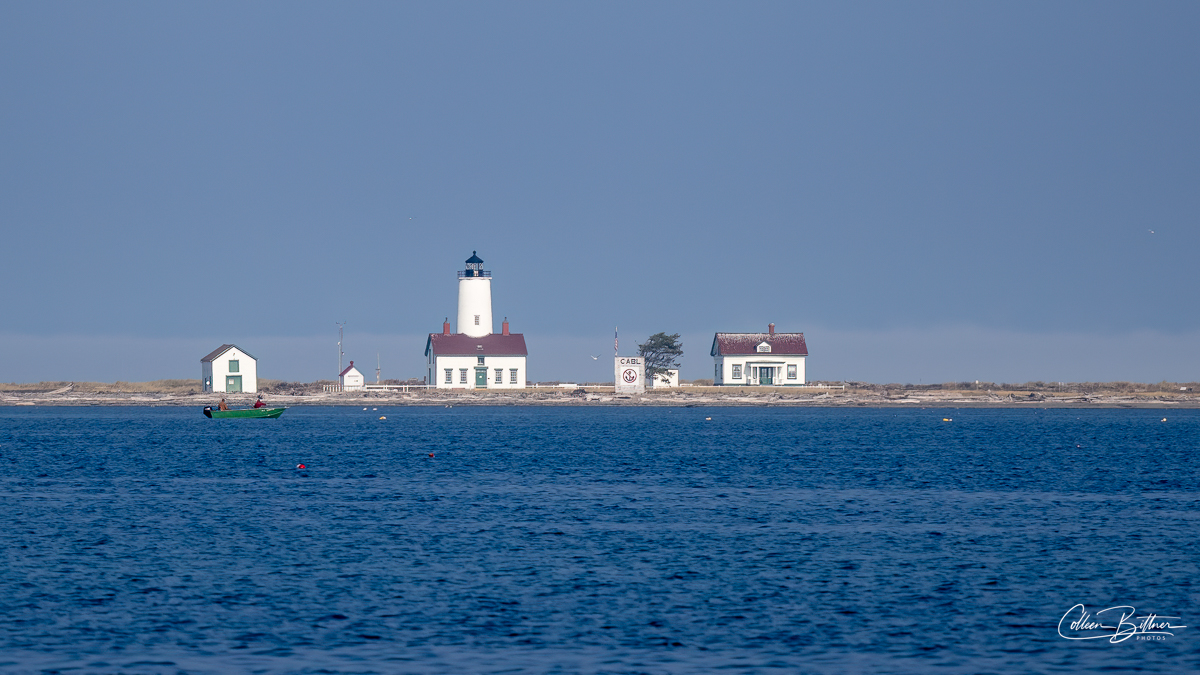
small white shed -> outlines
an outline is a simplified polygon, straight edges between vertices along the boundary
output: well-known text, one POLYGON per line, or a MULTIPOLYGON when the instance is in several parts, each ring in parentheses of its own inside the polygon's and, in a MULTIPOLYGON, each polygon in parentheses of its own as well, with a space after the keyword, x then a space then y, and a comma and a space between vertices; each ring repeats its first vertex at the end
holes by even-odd
POLYGON ((365 385, 365 379, 361 372, 355 368, 353 359, 348 366, 340 374, 340 383, 344 391, 363 390, 365 385))
POLYGON ((238 393, 257 393, 257 371, 256 358, 233 344, 225 344, 201 359, 203 387, 203 392, 238 393))
POLYGON ((670 369, 665 373, 659 374, 649 380, 650 387, 655 389, 674 388, 679 386, 679 369, 670 369))

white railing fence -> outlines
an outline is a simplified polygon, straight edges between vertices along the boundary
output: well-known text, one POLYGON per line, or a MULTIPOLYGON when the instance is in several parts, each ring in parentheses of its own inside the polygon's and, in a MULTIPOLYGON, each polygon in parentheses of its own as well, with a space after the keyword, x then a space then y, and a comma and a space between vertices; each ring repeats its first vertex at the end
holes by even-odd
POLYGON ((322 386, 323 393, 337 393, 371 391, 392 391, 407 392, 415 390, 419 391, 431 388, 431 385, 421 384, 368 384, 355 388, 346 388, 339 384, 328 384, 322 386))

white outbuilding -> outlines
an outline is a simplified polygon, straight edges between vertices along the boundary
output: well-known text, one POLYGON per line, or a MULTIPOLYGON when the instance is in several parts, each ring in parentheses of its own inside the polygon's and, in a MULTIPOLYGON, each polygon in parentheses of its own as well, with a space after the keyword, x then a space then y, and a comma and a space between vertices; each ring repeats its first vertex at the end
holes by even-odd
POLYGON ((667 372, 658 374, 652 378, 648 378, 648 383, 651 388, 657 389, 674 388, 679 386, 679 369, 668 369, 667 372))
POLYGON ((238 393, 257 393, 257 369, 256 358, 233 344, 225 344, 201 359, 203 387, 203 392, 238 393))
POLYGON ((775 324, 770 323, 768 333, 715 333, 711 354, 714 358, 714 384, 718 386, 792 386, 805 384, 805 362, 808 352, 803 333, 775 333, 775 324))
POLYGON ((341 387, 343 391, 350 391, 363 390, 365 387, 365 379, 363 375, 354 365, 354 361, 352 359, 348 366, 339 375, 341 387))
POLYGON ((459 284, 457 322, 457 332, 451 333, 448 318, 443 324, 443 332, 429 334, 425 350, 427 362, 427 383, 443 389, 524 389, 527 381, 527 349, 523 334, 510 333, 508 319, 503 320, 501 334, 493 334, 491 298, 491 272, 483 270, 483 260, 474 253, 466 262, 466 270, 458 272, 459 284))

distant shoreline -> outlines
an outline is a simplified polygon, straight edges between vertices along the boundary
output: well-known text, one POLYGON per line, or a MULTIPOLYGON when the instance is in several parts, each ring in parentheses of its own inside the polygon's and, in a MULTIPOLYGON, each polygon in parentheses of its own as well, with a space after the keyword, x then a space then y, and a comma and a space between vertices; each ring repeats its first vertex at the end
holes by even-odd
MULTIPOLYGON (((830 408, 863 407, 886 408, 1032 408, 1183 409, 1200 408, 1200 397, 1194 392, 1117 393, 1113 392, 1048 394, 1039 392, 925 391, 865 391, 854 389, 823 391, 764 388, 725 388, 703 387, 672 389, 631 396, 616 396, 609 386, 574 389, 531 389, 501 392, 449 390, 431 390, 410 392, 264 393, 263 398, 271 406, 419 407, 474 406, 632 406, 655 407, 807 407, 830 408)), ((223 396, 232 407, 248 407, 257 395, 181 392, 81 392, 62 388, 53 391, 39 392, 0 391, 0 406, 84 407, 88 406, 201 407, 216 404, 223 396)))

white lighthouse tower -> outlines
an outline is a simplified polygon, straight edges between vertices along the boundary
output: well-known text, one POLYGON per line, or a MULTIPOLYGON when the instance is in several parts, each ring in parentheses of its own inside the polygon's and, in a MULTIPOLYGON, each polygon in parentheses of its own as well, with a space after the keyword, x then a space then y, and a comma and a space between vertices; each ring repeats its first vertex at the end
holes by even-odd
POLYGON ((439 389, 483 390, 488 389, 523 389, 528 382, 527 365, 528 352, 523 334, 511 333, 508 318, 504 317, 499 334, 493 333, 491 294, 491 272, 483 270, 483 262, 475 253, 466 261, 466 269, 458 272, 459 286, 457 324, 457 332, 452 333, 448 317, 443 323, 441 333, 429 333, 425 350, 427 364, 426 383, 439 389))
POLYGON ((458 298, 457 332, 472 337, 481 337, 491 335, 493 331, 491 293, 491 272, 483 270, 483 260, 477 256, 477 252, 473 251, 473 255, 466 260, 466 270, 458 272, 459 283, 458 298))

